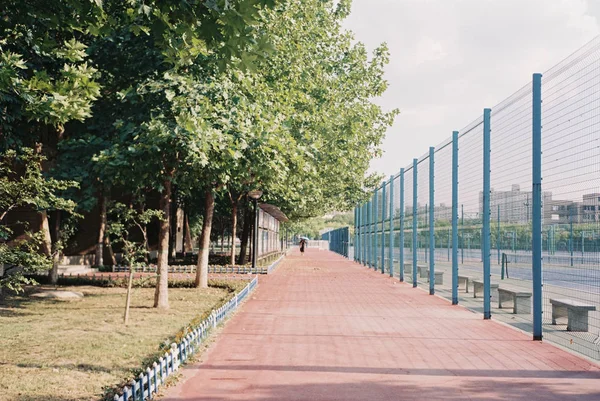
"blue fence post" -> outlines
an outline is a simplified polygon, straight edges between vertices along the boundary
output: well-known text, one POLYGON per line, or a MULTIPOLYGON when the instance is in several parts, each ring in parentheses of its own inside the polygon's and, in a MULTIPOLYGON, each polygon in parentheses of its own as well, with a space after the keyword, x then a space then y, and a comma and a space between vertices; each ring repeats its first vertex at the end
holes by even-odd
POLYGON ((453 131, 452 138, 452 208, 452 305, 458 305, 458 166, 459 168, 458 159, 458 131, 453 131))
POLYGON ((389 269, 389 273, 390 277, 394 277, 394 213, 394 177, 393 175, 390 176, 389 193, 390 193, 389 198, 389 234, 388 249, 389 269))
POLYGON ((378 265, 378 235, 377 228, 378 230, 379 208, 379 192, 377 188, 374 194, 374 218, 373 223, 374 221, 373 233, 374 237, 373 258, 373 269, 377 271, 378 265))
POLYGON ((372 199, 367 204, 367 227, 365 239, 366 241, 365 251, 367 255, 366 261, 367 263, 366 265, 370 270, 371 266, 371 245, 373 242, 373 238, 371 235, 371 226, 373 223, 373 215, 371 210, 373 206, 372 205, 372 199))
POLYGON ((491 153, 490 149, 491 135, 491 108, 484 109, 483 140, 483 227, 482 234, 483 256, 484 302, 484 319, 491 319, 491 291, 490 287, 491 283, 490 258, 490 159, 491 153))
POLYGON ((404 283, 404 246, 405 242, 404 235, 404 223, 405 218, 404 203, 404 198, 405 194, 404 189, 404 168, 401 168, 400 173, 400 223, 399 252, 399 263, 400 281, 404 283))
POLYGON ((413 158, 413 212, 412 221, 413 225, 412 240, 412 250, 413 256, 412 260, 413 268, 412 277, 413 283, 413 287, 417 287, 417 251, 418 253, 417 244, 417 211, 417 199, 418 201, 417 192, 417 168, 418 160, 413 158))
POLYGON ((356 215, 358 220, 358 224, 356 225, 354 249, 355 259, 357 263, 360 263, 360 259, 361 255, 360 250, 360 226, 362 218, 361 213, 361 206, 357 204, 356 209, 356 215))
POLYGON ((380 268, 383 275, 385 272, 385 222, 387 215, 386 198, 387 190, 387 186, 385 180, 382 184, 382 206, 381 217, 382 215, 381 224, 381 264, 380 268))
POLYGON ((373 202, 374 204, 373 197, 375 196, 374 194, 369 205, 369 217, 370 221, 369 234, 369 268, 373 267, 373 246, 374 240, 373 235, 375 224, 375 220, 373 217, 373 207, 374 209, 373 202))
POLYGON ((498 265, 502 264, 501 263, 500 239, 500 206, 498 203, 497 208, 497 228, 496 241, 498 265))
POLYGON ((434 203, 435 199, 435 188, 434 184, 435 176, 434 157, 435 151, 435 147, 430 147, 429 150, 429 249, 430 254, 429 261, 429 294, 434 296, 435 292, 435 221, 434 213, 435 209, 434 203))
POLYGON ((358 207, 354 207, 354 237, 353 246, 354 244, 353 250, 354 250, 353 255, 353 259, 356 263, 357 259, 357 253, 358 233, 358 226, 359 222, 358 213, 358 207))
POLYGON ((533 292, 533 340, 542 340, 542 240, 542 148, 541 105, 542 101, 541 96, 541 84, 542 74, 536 73, 533 78, 532 133, 533 145, 532 188, 533 203, 532 218, 532 270, 533 292))
POLYGON ((363 216, 362 221, 362 229, 361 234, 362 238, 361 243, 362 263, 365 267, 367 264, 367 238, 368 216, 367 209, 368 201, 364 205, 363 203, 362 212, 363 216))

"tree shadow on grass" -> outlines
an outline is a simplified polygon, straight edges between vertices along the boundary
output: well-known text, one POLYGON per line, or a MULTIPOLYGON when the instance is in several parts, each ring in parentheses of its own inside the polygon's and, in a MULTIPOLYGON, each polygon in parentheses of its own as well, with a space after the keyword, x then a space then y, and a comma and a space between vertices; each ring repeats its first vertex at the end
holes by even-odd
POLYGON ((71 370, 85 372, 93 372, 112 373, 114 369, 98 365, 88 364, 84 363, 78 364, 56 364, 50 365, 31 363, 17 363, 13 365, 20 368, 47 369, 54 369, 71 370))

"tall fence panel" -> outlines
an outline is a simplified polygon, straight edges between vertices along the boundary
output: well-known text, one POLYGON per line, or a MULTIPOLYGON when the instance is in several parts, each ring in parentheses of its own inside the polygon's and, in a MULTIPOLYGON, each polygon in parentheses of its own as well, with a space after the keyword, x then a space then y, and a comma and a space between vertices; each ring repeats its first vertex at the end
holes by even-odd
POLYGON ((350 227, 343 227, 341 228, 335 229, 327 232, 321 235, 321 240, 328 241, 329 243, 329 250, 337 253, 347 258, 352 256, 348 254, 351 247, 351 243, 350 238, 351 238, 350 231, 350 227))
POLYGON ((375 190, 370 201, 357 207, 357 242, 364 245, 362 261, 382 272, 392 271, 393 276, 413 285, 448 298, 454 304, 461 304, 482 314, 484 318, 494 318, 533 333, 533 339, 549 339, 600 361, 600 36, 545 73, 532 75, 533 80, 492 108, 487 110, 482 104, 483 115, 404 168, 375 190))
POLYGON ((424 288, 429 288, 428 280, 429 252, 430 239, 429 232, 429 193, 430 195, 429 180, 430 176, 429 171, 429 155, 428 153, 421 156, 418 160, 417 204, 416 210, 417 230, 417 283, 424 288))
POLYGON ((542 144, 543 148, 542 167, 544 199, 543 212, 543 279, 544 337, 600 360, 600 141, 600 39, 596 39, 544 74, 542 80, 542 144), (580 307, 570 307, 563 302, 576 303, 580 307))

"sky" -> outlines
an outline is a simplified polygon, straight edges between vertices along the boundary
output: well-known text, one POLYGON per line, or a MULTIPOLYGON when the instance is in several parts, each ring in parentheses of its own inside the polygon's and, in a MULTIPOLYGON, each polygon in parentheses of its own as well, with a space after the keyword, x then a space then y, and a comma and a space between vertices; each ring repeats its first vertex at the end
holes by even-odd
POLYGON ((353 32, 356 40, 364 43, 370 51, 383 42, 387 43, 392 56, 385 72, 389 87, 384 96, 376 100, 384 109, 398 108, 400 112, 382 144, 383 156, 372 161, 370 169, 388 176, 409 165, 413 158, 423 156, 430 146, 436 146, 450 137, 453 130, 460 130, 481 115, 483 108, 494 106, 529 82, 534 72, 544 72, 595 37, 600 33, 600 0, 353 0, 352 12, 345 22, 345 27, 353 32))

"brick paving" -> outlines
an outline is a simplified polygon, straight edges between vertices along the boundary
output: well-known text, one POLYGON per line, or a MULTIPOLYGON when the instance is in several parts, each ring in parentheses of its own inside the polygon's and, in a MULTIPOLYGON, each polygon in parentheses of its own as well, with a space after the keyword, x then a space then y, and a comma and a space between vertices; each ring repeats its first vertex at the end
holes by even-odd
POLYGON ((302 257, 296 250, 282 262, 274 274, 260 277, 258 289, 236 315, 229 321, 201 362, 184 368, 181 382, 166 391, 162 401, 199 400, 264 400, 268 401, 333 400, 345 401, 374 400, 600 400, 600 366, 548 344, 531 341, 531 336, 494 321, 484 321, 479 315, 382 274, 368 269, 327 251, 311 249, 302 257))

